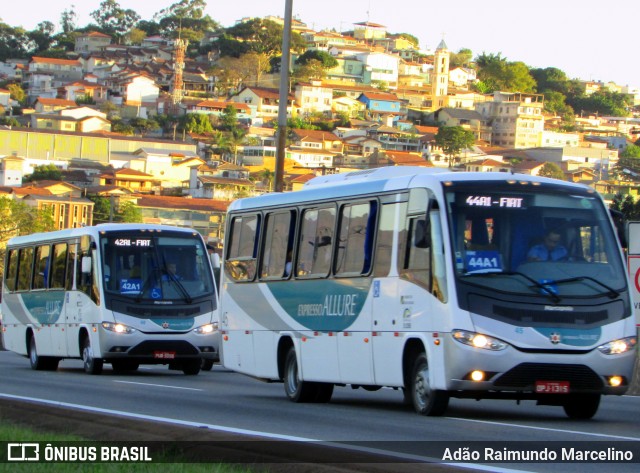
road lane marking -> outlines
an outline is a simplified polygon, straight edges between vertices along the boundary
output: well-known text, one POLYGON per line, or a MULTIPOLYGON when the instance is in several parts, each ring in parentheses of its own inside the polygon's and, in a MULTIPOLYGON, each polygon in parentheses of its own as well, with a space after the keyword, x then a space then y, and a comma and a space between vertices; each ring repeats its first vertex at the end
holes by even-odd
POLYGON ((188 390, 193 391, 203 391, 203 389, 192 388, 167 385, 156 384, 148 383, 136 382, 128 381, 114 380, 113 382, 117 383, 130 384, 146 386, 159 387, 174 389, 188 390))
POLYGON ((577 431, 564 429, 540 427, 534 426, 513 424, 509 423, 501 422, 472 419, 452 417, 446 417, 447 419, 465 422, 469 422, 485 424, 518 428, 536 430, 565 433, 588 436, 610 438, 619 440, 640 441, 640 437, 632 437, 616 435, 577 431))
POLYGON ((442 462, 441 459, 366 447, 325 441, 315 439, 236 428, 218 425, 174 419, 95 407, 37 398, 0 393, 0 398, 10 399, 33 402, 48 405, 104 414, 121 416, 127 418, 165 423, 187 427, 204 428, 217 431, 257 437, 298 442, 310 442, 342 449, 361 452, 373 453, 396 458, 400 460, 410 460, 452 466, 470 470, 503 473, 529 473, 528 471, 503 468, 493 466, 451 462, 442 462))

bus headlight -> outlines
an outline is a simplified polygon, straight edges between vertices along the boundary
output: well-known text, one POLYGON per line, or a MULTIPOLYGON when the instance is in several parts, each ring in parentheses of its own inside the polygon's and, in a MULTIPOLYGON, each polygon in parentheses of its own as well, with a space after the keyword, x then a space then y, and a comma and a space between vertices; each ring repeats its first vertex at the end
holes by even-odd
POLYGON ((192 331, 198 334, 210 334, 218 330, 218 324, 216 323, 211 323, 213 324, 208 324, 198 327, 192 331))
POLYGON ((130 334, 136 332, 136 329, 130 327, 123 324, 117 323, 103 322, 102 325, 103 328, 110 331, 121 334, 130 334))
POLYGON ((451 332, 454 339, 459 342, 474 347, 494 351, 498 351, 506 349, 508 345, 500 340, 483 334, 461 330, 455 330, 451 332))
POLYGON ((597 347, 603 354, 610 355, 615 355, 625 353, 631 350, 636 346, 637 342, 637 338, 633 336, 608 342, 604 344, 597 347))

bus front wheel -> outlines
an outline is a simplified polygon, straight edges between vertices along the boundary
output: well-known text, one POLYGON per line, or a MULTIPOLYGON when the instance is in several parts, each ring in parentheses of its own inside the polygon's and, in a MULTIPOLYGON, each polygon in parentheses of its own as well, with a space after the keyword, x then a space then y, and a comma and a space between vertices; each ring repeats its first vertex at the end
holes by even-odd
POLYGON ((194 360, 185 360, 182 364, 182 370, 185 375, 196 375, 200 373, 201 367, 201 363, 202 363, 200 359, 196 359, 194 360))
POLYGON ((85 336, 82 342, 82 351, 81 349, 84 371, 88 374, 97 375, 102 373, 103 365, 103 360, 101 359, 94 358, 92 349, 89 337, 85 336))
POLYGON ((574 395, 569 398, 567 403, 563 405, 564 410, 567 416, 572 419, 591 419, 596 413, 599 407, 601 396, 598 394, 583 394, 581 395, 574 395))
POLYGON ((433 416, 438 416, 443 414, 447 409, 449 400, 449 396, 445 391, 432 389, 429 380, 429 367, 427 357, 425 353, 420 353, 415 360, 413 366, 409 383, 409 392, 413 406, 416 412, 422 415, 433 416))

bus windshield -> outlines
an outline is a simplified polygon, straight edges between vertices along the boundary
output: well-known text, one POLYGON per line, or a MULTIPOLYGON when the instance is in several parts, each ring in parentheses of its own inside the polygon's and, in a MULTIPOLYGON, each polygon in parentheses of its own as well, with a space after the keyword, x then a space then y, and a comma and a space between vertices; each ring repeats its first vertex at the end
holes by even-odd
POLYGON ((139 303, 154 302, 159 300, 189 303, 202 296, 209 295, 213 292, 212 282, 206 249, 197 234, 191 235, 174 232, 164 232, 160 233, 123 231, 102 234, 100 238, 100 247, 102 255, 105 294, 132 299, 139 303))
POLYGON ((460 283, 488 289, 504 294, 538 295, 557 303, 564 297, 596 297, 607 295, 613 298, 626 289, 623 267, 615 235, 611 228, 608 214, 599 197, 589 189, 569 188, 551 184, 511 181, 507 183, 478 181, 454 183, 445 187, 456 273, 460 283))

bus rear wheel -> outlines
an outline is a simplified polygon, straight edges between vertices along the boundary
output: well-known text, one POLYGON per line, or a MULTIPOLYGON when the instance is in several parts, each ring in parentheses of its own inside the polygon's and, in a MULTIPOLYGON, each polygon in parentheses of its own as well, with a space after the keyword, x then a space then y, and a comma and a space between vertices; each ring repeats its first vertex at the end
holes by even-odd
POLYGON ((598 394, 584 394, 580 395, 573 395, 567 400, 569 401, 562 406, 567 416, 572 419, 591 419, 596 413, 599 407, 601 396, 598 394))
POLYGON ((82 351, 81 349, 84 370, 87 374, 98 375, 102 373, 103 367, 103 360, 101 359, 94 358, 92 349, 89 337, 85 336, 82 342, 82 351))
POLYGON ((29 351, 28 351, 31 368, 35 370, 49 370, 54 371, 58 368, 59 359, 51 357, 45 357, 38 354, 36 345, 35 336, 32 336, 29 341, 29 351))
POLYGON ((429 367, 427 357, 425 353, 420 353, 415 359, 409 382, 409 392, 413 406, 416 412, 422 415, 431 416, 438 416, 444 414, 448 406, 449 400, 449 396, 445 391, 432 389, 429 382, 429 367))
MULTIPOLYGON (((328 399, 326 401, 317 399, 323 395, 318 394, 316 383, 309 382, 300 380, 296 352, 292 346, 286 355, 284 367, 284 387, 287 397, 294 402, 328 402, 328 399)), ((333 385, 331 385, 331 393, 328 393, 330 399, 333 389, 333 385)), ((326 391, 323 398, 327 398, 326 391)))

